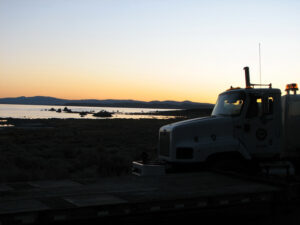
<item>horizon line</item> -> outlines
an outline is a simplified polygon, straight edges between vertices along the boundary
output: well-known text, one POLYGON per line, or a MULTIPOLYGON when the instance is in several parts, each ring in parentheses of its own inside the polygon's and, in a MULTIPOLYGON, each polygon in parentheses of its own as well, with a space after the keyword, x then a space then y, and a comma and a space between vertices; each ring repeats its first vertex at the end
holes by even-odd
POLYGON ((189 102, 194 103, 209 104, 213 104, 215 103, 201 102, 196 102, 189 100, 178 101, 174 100, 153 100, 147 101, 132 99, 110 99, 112 98, 106 99, 72 99, 58 98, 60 97, 45 96, 37 95, 35 96, 27 96, 9 97, 1 97, 0 99, 7 99, 22 98, 33 98, 37 97, 50 98, 61 100, 70 101, 85 101, 89 100, 104 101, 110 100, 119 101, 131 101, 148 102, 156 102, 154 101, 161 102, 165 102, 169 101, 176 102, 189 102))

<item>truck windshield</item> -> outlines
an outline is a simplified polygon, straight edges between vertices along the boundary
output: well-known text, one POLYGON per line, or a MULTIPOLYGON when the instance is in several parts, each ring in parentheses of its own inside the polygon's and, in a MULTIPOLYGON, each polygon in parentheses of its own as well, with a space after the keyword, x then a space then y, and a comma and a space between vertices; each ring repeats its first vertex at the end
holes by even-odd
POLYGON ((242 109, 245 99, 245 95, 243 92, 240 92, 236 93, 227 93, 220 95, 219 96, 216 104, 213 110, 212 115, 213 116, 234 116, 239 115, 242 109))

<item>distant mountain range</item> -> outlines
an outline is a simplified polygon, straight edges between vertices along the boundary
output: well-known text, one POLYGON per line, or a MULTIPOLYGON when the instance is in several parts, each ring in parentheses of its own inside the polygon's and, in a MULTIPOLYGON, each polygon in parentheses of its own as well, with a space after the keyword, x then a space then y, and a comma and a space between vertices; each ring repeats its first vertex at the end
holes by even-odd
POLYGON ((152 101, 148 102, 144 101, 126 100, 115 100, 111 99, 103 100, 90 99, 76 100, 72 100, 62 99, 50 97, 41 96, 27 97, 21 96, 23 97, 9 98, 0 98, 0 104, 13 104, 36 105, 50 105, 73 106, 87 106, 110 107, 116 107, 139 108, 154 108, 177 109, 184 109, 207 108, 211 108, 215 105, 207 103, 199 103, 188 101, 184 101, 180 102, 176 101, 152 101))

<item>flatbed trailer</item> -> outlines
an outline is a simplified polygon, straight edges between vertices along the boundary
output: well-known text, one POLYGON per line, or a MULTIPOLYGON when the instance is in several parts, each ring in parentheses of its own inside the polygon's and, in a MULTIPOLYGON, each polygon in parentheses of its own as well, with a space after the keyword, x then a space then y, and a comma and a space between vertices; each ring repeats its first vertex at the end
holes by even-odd
POLYGON ((194 212, 198 215, 210 215, 214 218, 219 212, 232 213, 234 217, 245 213, 253 217, 258 213, 267 214, 278 213, 282 207, 286 209, 293 206, 293 202, 298 202, 299 190, 298 182, 284 182, 274 183, 262 180, 250 179, 245 177, 206 171, 206 172, 171 174, 160 176, 139 177, 131 175, 131 176, 78 180, 40 181, 0 184, 0 224, 44 224, 61 223, 65 224, 69 222, 73 224, 79 221, 87 221, 98 220, 107 221, 118 218, 153 218, 171 214, 176 215, 183 213, 194 212))

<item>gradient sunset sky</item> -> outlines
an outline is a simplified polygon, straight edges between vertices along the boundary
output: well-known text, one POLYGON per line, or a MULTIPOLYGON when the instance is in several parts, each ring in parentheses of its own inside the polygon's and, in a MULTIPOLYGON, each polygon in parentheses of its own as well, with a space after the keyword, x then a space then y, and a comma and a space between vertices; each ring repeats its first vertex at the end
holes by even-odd
POLYGON ((259 42, 261 45, 262 83, 270 83, 284 92, 285 84, 293 82, 300 84, 300 0, 263 0, 239 1, 213 0, 209 1, 175 0, 0 0, 0 97, 34 96, 38 95, 72 99, 131 99, 148 101, 153 100, 186 100, 215 103, 218 94, 233 85, 244 87, 244 66, 250 66, 251 82, 260 83, 259 68, 259 42))

